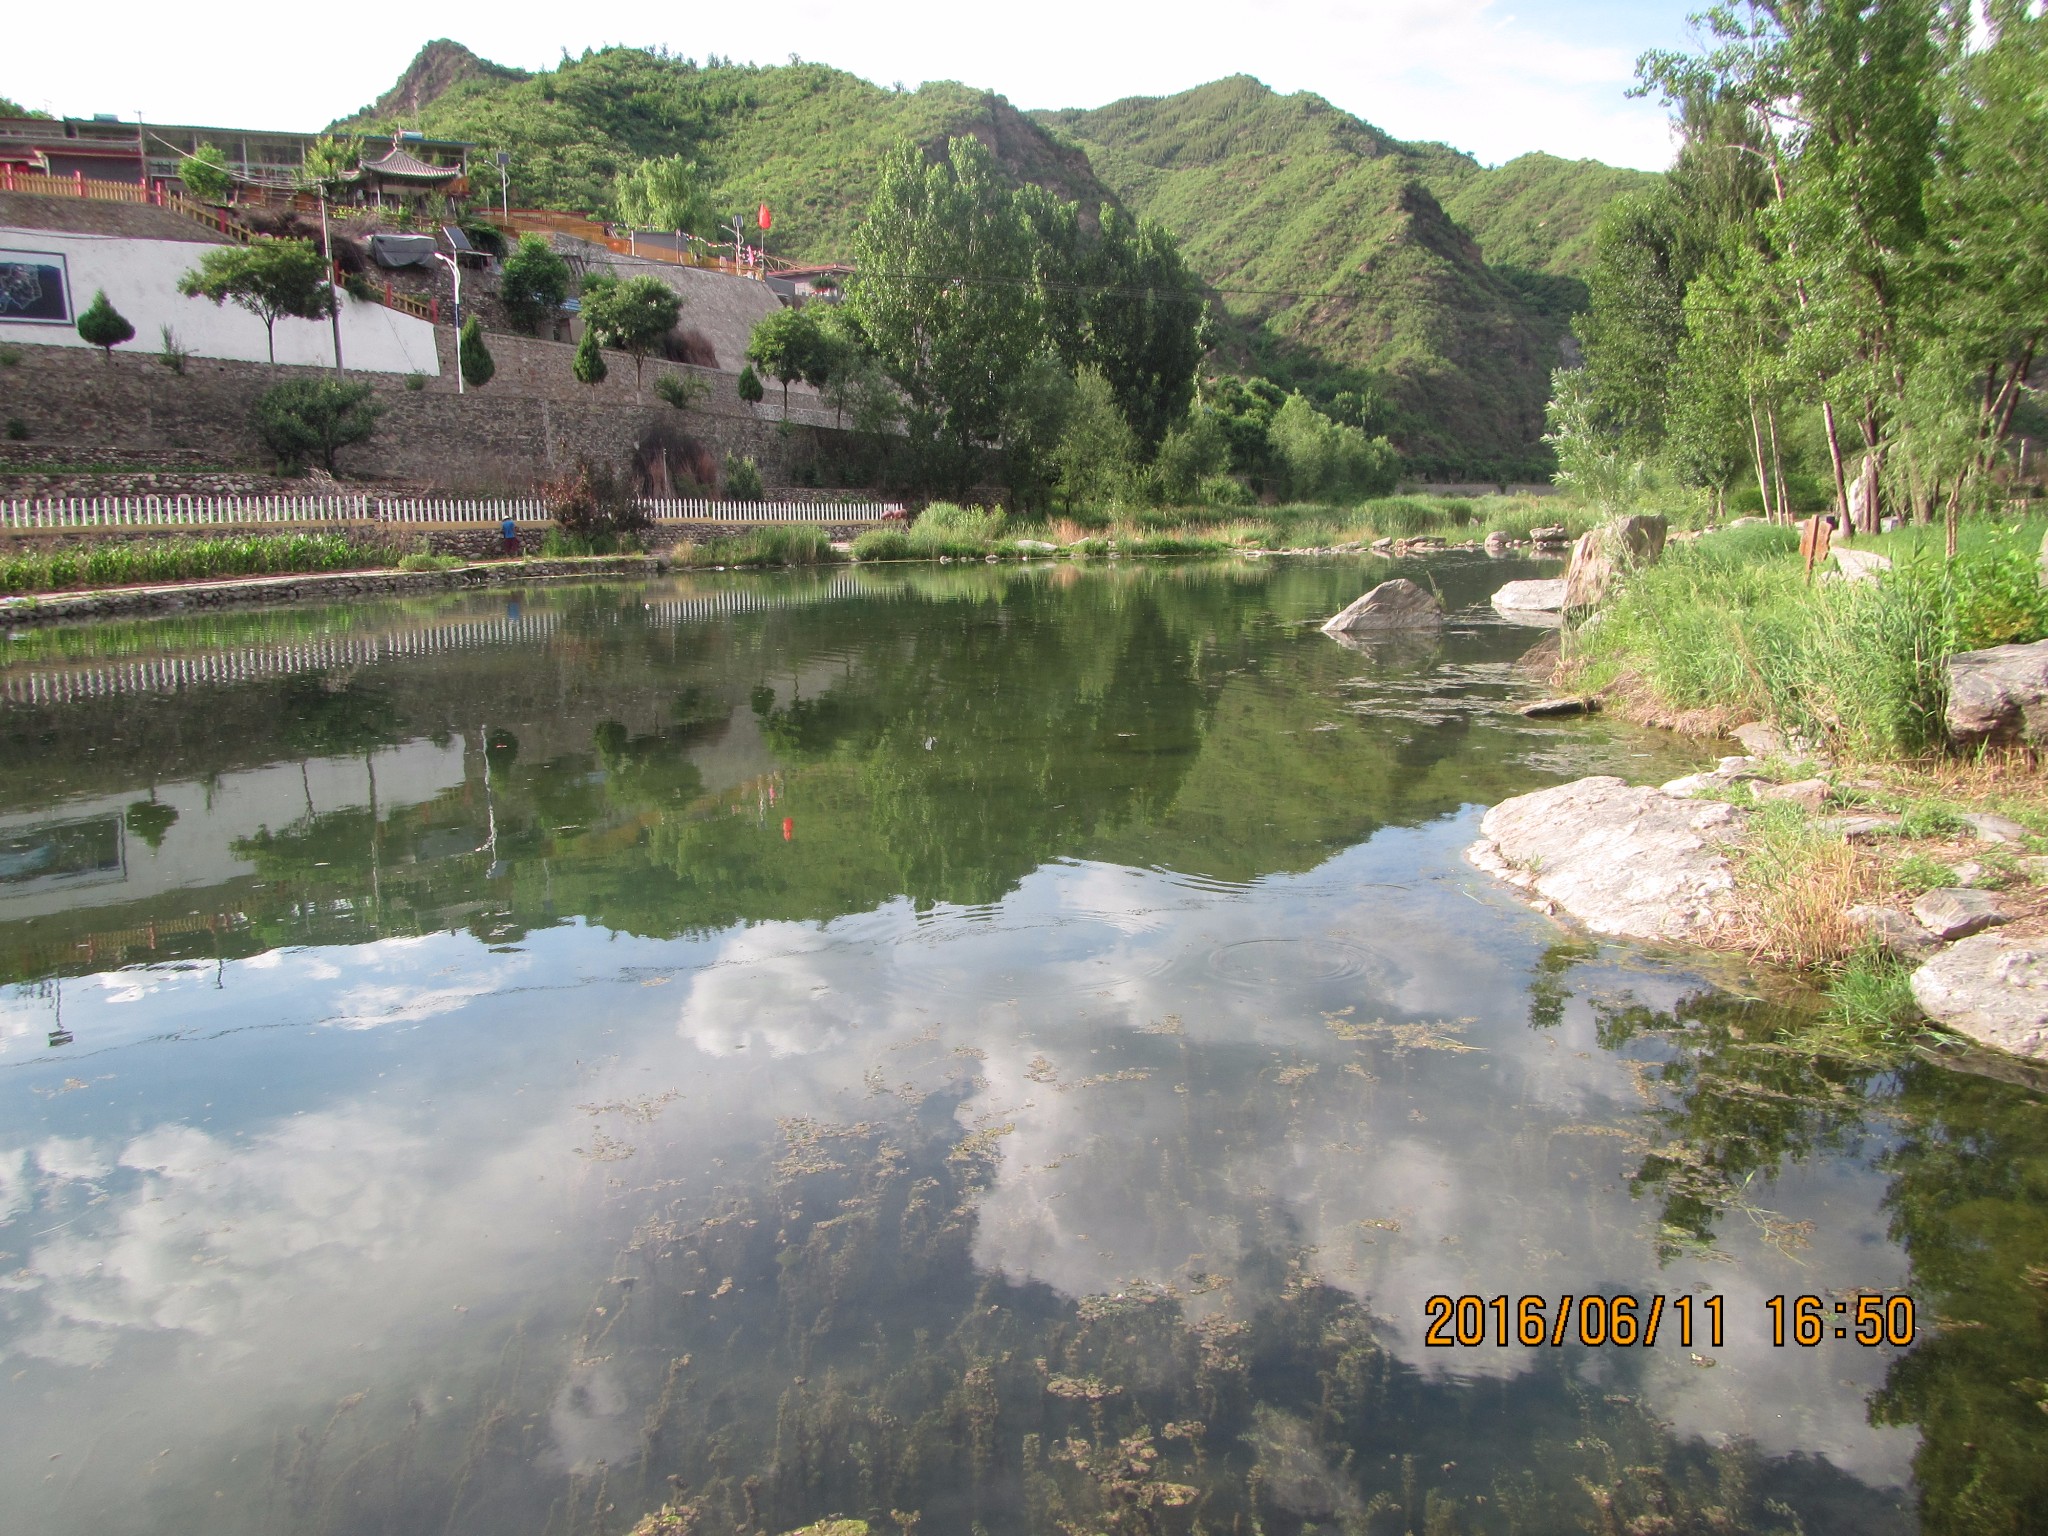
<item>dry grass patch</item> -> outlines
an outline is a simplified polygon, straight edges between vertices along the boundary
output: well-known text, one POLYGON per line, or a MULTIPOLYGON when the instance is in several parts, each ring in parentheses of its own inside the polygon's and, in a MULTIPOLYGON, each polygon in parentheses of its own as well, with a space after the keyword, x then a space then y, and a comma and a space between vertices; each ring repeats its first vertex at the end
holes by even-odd
POLYGON ((1737 932, 1743 947, 1756 957, 1807 969, 1837 965, 1861 947, 1865 934, 1844 916, 1847 908, 1880 899, 1886 886, 1882 861, 1866 848, 1818 829, 1793 805, 1773 804, 1760 807, 1751 817, 1743 846, 1736 860, 1737 932))

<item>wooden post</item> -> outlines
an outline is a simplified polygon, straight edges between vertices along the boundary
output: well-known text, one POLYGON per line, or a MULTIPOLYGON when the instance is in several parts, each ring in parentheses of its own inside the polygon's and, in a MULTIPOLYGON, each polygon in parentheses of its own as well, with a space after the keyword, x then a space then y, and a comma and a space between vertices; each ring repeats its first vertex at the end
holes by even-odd
POLYGON ((1824 516, 1816 514, 1800 523, 1800 553, 1804 563, 1807 583, 1811 585, 1815 565, 1826 558, 1830 547, 1832 530, 1824 516))

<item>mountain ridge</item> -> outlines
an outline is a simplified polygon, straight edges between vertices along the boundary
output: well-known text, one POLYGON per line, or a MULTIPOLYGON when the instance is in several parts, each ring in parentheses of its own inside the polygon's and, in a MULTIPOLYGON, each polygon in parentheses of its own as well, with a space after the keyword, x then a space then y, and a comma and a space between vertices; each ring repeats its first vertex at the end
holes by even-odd
POLYGON ((1388 430, 1419 469, 1517 478, 1543 472, 1542 423, 1550 372, 1564 357, 1570 315, 1583 305, 1593 226, 1612 197, 1655 180, 1652 174, 1534 154, 1491 169, 1444 143, 1404 141, 1308 92, 1282 96, 1249 76, 1233 76, 1167 97, 1127 97, 1100 108, 1022 111, 999 94, 944 80, 891 90, 822 64, 742 65, 625 47, 590 51, 542 71, 507 70, 445 39, 429 44, 376 104, 333 126, 353 132, 401 126, 510 151, 514 202, 595 212, 607 207, 613 175, 643 156, 684 154, 700 163, 723 209, 774 208, 773 252, 805 261, 843 257, 870 198, 880 158, 906 139, 932 152, 956 134, 980 138, 1006 175, 1080 205, 1087 219, 1114 205, 1170 228, 1218 304, 1223 354, 1316 390, 1373 386, 1393 409, 1388 430))

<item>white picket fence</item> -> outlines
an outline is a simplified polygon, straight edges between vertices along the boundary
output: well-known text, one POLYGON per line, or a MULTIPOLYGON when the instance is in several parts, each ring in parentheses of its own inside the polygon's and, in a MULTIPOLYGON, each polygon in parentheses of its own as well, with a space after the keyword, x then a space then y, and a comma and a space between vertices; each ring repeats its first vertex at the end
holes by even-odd
MULTIPOLYGON (((0 532, 160 527, 168 529, 283 524, 329 524, 351 522, 415 525, 497 525, 508 517, 526 525, 551 521, 550 511, 540 498, 405 498, 362 495, 277 496, 177 495, 0 500, 0 532)), ((641 500, 640 505, 655 522, 756 524, 761 523, 853 524, 878 521, 903 509, 893 504, 765 501, 665 498, 641 500)))

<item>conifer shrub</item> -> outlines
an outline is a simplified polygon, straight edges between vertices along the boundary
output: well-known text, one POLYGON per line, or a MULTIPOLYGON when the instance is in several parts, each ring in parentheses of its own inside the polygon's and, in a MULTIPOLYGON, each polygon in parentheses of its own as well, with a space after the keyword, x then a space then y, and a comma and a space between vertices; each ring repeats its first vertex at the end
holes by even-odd
POLYGON ((464 382, 471 388, 480 388, 489 382, 495 373, 495 363, 486 345, 479 320, 473 316, 464 323, 459 335, 460 368, 464 382))
POLYGON ((115 309, 103 289, 97 291, 91 304, 77 318, 76 329, 79 336, 90 345, 100 348, 105 359, 110 362, 112 348, 132 340, 136 333, 133 325, 115 309))

